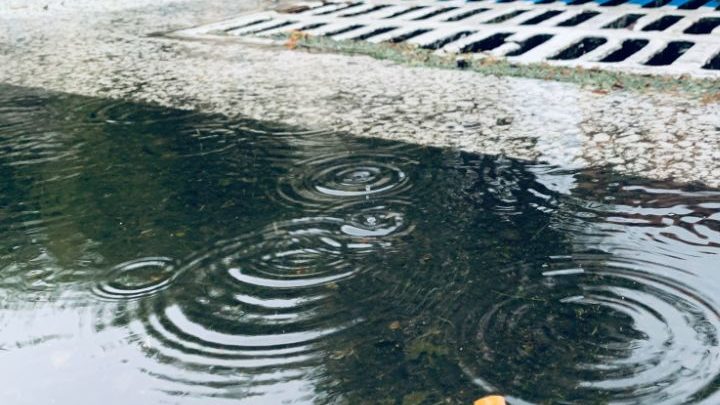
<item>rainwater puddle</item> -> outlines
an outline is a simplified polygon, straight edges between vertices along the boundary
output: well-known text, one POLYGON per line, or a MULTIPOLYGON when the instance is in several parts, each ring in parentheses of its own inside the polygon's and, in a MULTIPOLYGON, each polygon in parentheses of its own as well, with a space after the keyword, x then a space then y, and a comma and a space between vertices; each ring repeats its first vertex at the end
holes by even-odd
POLYGON ((2 86, 0 95, 0 397, 4 404, 71 403, 76 404, 170 403, 175 404, 256 403, 467 403, 491 391, 506 394, 511 403, 718 403, 720 399, 720 191, 620 177, 608 171, 570 171, 537 163, 285 127, 272 124, 2 86))

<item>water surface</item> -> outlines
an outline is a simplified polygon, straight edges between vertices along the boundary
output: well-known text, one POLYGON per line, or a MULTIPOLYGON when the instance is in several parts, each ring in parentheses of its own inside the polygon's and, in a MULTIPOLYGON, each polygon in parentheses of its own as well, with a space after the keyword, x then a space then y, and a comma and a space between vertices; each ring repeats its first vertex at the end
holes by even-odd
POLYGON ((252 403, 467 403, 489 392, 502 392, 514 403, 670 403, 720 401, 720 301, 720 191, 620 177, 607 170, 570 171, 537 163, 348 136, 141 105, 0 86, 0 396, 3 404, 252 403))

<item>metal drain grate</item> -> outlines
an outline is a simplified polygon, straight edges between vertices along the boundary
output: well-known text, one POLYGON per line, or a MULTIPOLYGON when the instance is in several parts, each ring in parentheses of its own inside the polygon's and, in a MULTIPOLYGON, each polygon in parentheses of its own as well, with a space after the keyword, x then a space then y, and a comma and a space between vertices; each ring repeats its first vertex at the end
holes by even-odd
POLYGON ((361 2, 343 2, 303 3, 278 11, 259 12, 204 26, 175 32, 174 36, 189 37, 266 36, 296 30, 340 40, 359 40, 373 42, 406 42, 439 52, 470 53, 479 58, 490 56, 503 57, 514 63, 546 62, 550 64, 657 74, 687 74, 698 77, 720 77, 720 0, 525 0, 521 1, 463 0, 370 0, 361 2))

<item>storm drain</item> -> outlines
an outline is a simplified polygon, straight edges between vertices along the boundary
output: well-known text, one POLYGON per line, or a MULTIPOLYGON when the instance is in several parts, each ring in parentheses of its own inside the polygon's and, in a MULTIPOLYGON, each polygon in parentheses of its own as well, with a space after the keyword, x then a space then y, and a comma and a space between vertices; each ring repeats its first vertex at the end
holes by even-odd
POLYGON ((298 4, 278 10, 249 14, 217 23, 175 32, 172 36, 213 38, 226 37, 271 37, 278 34, 301 30, 311 36, 322 36, 334 39, 412 44, 441 53, 464 53, 476 58, 503 57, 514 64, 546 62, 551 64, 658 74, 685 74, 701 77, 720 77, 720 0, 520 0, 370 0, 351 2, 328 1, 298 4))

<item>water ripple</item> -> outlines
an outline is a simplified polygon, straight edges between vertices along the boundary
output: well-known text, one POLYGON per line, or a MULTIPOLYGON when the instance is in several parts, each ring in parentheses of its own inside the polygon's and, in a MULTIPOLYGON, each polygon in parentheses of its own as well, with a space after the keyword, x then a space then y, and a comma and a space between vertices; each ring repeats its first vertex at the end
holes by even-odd
POLYGON ((304 161, 298 164, 296 170, 292 171, 279 182, 277 194, 286 204, 307 209, 326 209, 330 206, 349 200, 396 196, 412 188, 412 183, 402 167, 410 162, 393 155, 353 153, 335 154, 323 156, 304 161))
POLYGON ((171 125, 175 123, 180 123, 199 115, 200 113, 195 111, 172 109, 168 109, 153 105, 145 105, 144 108, 128 108, 127 102, 121 100, 89 99, 79 103, 74 103, 69 109, 78 116, 83 117, 83 123, 88 124, 105 124, 125 126, 132 125, 147 126, 151 127, 156 124, 165 125, 171 125))
POLYGON ((539 398, 565 398, 568 402, 593 400, 631 402, 691 401, 697 393, 711 386, 720 374, 720 318, 715 301, 695 286, 680 282, 689 276, 668 265, 608 255, 587 254, 556 258, 546 265, 540 277, 533 277, 518 285, 515 291, 498 291, 495 303, 481 314, 470 312, 460 328, 461 364, 476 382, 487 388, 497 388, 531 400, 539 398), (505 366, 502 370, 492 367, 500 362, 505 366))
POLYGON ((95 286, 94 291, 96 295, 103 298, 119 300, 127 300, 136 299, 153 295, 169 287, 179 274, 176 260, 165 257, 145 257, 120 264, 111 269, 110 274, 106 276, 95 286))
POLYGON ((667 186, 631 186, 594 179, 587 183, 580 183, 574 194, 559 200, 552 210, 553 216, 549 227, 571 237, 572 253, 550 257, 541 267, 521 262, 508 273, 517 284, 499 284, 491 291, 496 296, 478 307, 464 310, 458 321, 458 360, 463 370, 483 389, 512 393, 518 402, 554 399, 559 403, 609 402, 620 403, 686 403, 706 400, 715 392, 720 381, 720 304, 713 293, 720 243, 720 227, 715 218, 720 208, 718 193, 685 191, 667 186))
POLYGON ((188 267, 207 266, 215 270, 221 269, 237 282, 270 288, 295 288, 320 286, 352 276, 362 270, 362 264, 358 259, 363 254, 371 252, 373 245, 369 239, 348 232, 346 222, 340 218, 330 217, 308 217, 276 222, 254 234, 218 243, 213 250, 191 262, 188 267))
POLYGON ((346 221, 340 228, 343 233, 350 236, 362 238, 377 238, 387 245, 391 243, 390 241, 410 233, 414 228, 406 219, 403 210, 395 208, 407 205, 391 201, 384 201, 380 203, 368 203, 364 202, 344 206, 344 209, 350 212, 346 221))
POLYGON ((143 301, 141 311, 130 324, 139 346, 159 362, 148 366, 145 372, 165 382, 200 395, 225 395, 230 387, 244 387, 252 391, 294 380, 305 380, 322 359, 322 350, 329 345, 334 336, 361 322, 363 318, 343 307, 338 300, 342 285, 365 270, 361 258, 370 253, 371 244, 357 245, 354 237, 344 234, 341 230, 344 220, 332 217, 308 217, 276 222, 254 233, 215 244, 208 252, 186 261, 174 286, 152 300, 143 301), (189 379, 206 382, 201 386, 192 386, 189 379))

